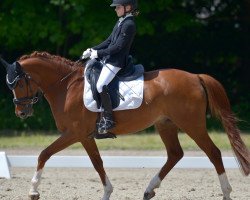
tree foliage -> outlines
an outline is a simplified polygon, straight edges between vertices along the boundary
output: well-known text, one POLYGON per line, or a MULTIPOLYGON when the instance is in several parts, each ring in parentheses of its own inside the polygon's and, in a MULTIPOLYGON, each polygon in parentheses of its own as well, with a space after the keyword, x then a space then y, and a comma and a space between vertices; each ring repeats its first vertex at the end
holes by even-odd
MULTIPOLYGON (((246 0, 239 1, 229 0, 181 0, 177 1, 171 0, 147 0, 139 1, 139 6, 141 13, 136 20, 137 26, 137 35, 132 48, 132 53, 137 62, 141 63, 149 70, 163 68, 177 68, 196 73, 207 73, 218 79, 226 88, 232 102, 240 115, 249 116, 250 107, 249 103, 250 99, 249 91, 250 87, 249 79, 250 69, 250 2, 246 0)), ((9 61, 13 61, 24 54, 28 54, 36 50, 45 51, 72 59, 77 59, 86 48, 94 46, 109 36, 117 19, 115 12, 109 5, 112 0, 42 0, 38 1, 28 0, 23 1, 9 0, 1 0, 0 5, 0 54, 9 61)), ((0 67, 0 87, 2 92, 0 103, 9 102, 10 94, 4 83, 5 71, 0 67)), ((0 128, 7 128, 11 125, 1 119, 0 128)), ((8 110, 1 109, 0 119, 5 116, 8 110)), ((46 122, 48 129, 54 126, 46 122)), ((48 114, 44 114, 44 119, 48 116, 48 114)))

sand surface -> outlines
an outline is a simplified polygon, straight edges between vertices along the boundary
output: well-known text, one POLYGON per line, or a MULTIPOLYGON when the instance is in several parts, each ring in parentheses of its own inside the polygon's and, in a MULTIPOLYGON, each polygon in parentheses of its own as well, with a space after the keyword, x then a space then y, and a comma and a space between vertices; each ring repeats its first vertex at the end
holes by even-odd
MULTIPOLYGON (((40 196, 40 200, 96 200, 101 199, 103 192, 103 187, 97 173, 91 168, 45 168, 41 184, 39 188, 40 196)), ((156 196, 152 199, 157 200, 221 200, 223 199, 218 177, 214 169, 173 169, 166 177, 163 181, 160 188, 156 190, 156 196)), ((114 191, 111 196, 110 200, 143 200, 143 194, 151 179, 160 169, 117 169, 107 168, 106 172, 114 188, 114 191)), ((28 193, 30 186, 30 182, 35 170, 34 168, 10 168, 13 178, 9 180, 4 179, 0 179, 0 199, 9 200, 28 200, 28 193)), ((231 196, 232 200, 250 200, 250 177, 243 177, 239 170, 235 169, 227 169, 227 174, 231 185, 233 189, 231 196)), ((101 155, 124 156, 162 156, 166 155, 166 151, 101 151, 101 155)), ((41 149, 3 149, 9 155, 38 155, 41 149)), ((65 150, 55 155, 86 155, 85 150, 65 150)), ((204 152, 198 151, 187 151, 184 156, 205 156, 204 152)), ((232 156, 232 152, 222 152, 222 156, 232 156)))
MULTIPOLYGON (((42 181, 39 190, 41 196, 41 200, 96 200, 101 199, 103 192, 103 188, 98 175, 94 169, 86 168, 46 168, 44 171, 42 181)), ((156 196, 152 199, 159 200, 218 200, 218 199, 222 200, 222 194, 217 175, 213 169, 200 169, 196 170, 186 169, 173 169, 167 177, 163 181, 160 188, 156 190, 156 196)), ((111 196, 110 200, 142 200, 143 194, 150 180, 158 171, 158 169, 105 169, 114 188, 114 192, 111 196)), ((33 168, 12 168, 11 170, 13 178, 9 180, 4 179, 0 179, 0 199, 9 200, 19 200, 28 199, 27 196, 30 186, 30 180, 33 176, 34 170, 33 168)), ((239 170, 233 170, 227 170, 228 177, 233 190, 231 197, 234 200, 250 200, 250 177, 243 177, 239 170)))

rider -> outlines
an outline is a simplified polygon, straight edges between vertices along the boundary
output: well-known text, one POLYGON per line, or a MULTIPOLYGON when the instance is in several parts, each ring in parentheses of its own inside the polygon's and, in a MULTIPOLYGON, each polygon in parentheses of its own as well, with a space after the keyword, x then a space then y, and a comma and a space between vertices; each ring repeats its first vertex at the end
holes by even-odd
MULTIPOLYGON (((102 116, 98 125, 98 133, 103 134, 108 133, 108 129, 109 130, 115 127, 115 123, 113 119, 112 110, 112 106, 109 94, 107 89, 107 85, 111 82, 121 68, 125 67, 129 54, 132 42, 136 33, 136 26, 134 20, 134 16, 138 16, 137 5, 137 0, 113 0, 113 2, 110 6, 115 8, 116 13, 119 19, 113 29, 111 34, 105 41, 98 45, 92 48, 90 48, 84 51, 82 57, 85 58, 90 57, 91 60, 96 59, 100 59, 103 66, 101 73, 96 86, 101 98, 102 104, 104 111, 102 116)), ((94 60, 95 62, 98 60, 94 60)))

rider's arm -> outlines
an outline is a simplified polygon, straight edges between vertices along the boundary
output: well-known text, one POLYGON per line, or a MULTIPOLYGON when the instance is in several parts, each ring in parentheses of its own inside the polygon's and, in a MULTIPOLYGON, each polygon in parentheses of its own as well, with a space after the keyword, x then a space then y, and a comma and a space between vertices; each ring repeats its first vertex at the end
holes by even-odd
POLYGON ((133 41, 135 35, 136 29, 134 22, 130 22, 122 25, 122 28, 117 40, 115 44, 107 46, 109 48, 101 49, 97 51, 98 57, 103 57, 109 55, 115 54, 122 50, 128 44, 133 41))
POLYGON ((107 39, 98 45, 94 47, 92 47, 92 49, 97 50, 104 49, 108 47, 111 42, 111 34, 107 39))

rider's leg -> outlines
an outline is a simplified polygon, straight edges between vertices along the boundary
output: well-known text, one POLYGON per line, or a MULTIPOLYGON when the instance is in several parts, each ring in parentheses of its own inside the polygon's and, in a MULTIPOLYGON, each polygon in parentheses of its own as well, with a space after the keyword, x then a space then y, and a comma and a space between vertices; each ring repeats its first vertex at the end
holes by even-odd
POLYGON ((97 86, 96 86, 99 93, 101 93, 103 89, 103 86, 108 85, 113 79, 121 68, 116 67, 110 64, 106 64, 102 66, 104 67, 103 68, 100 74, 99 78, 97 82, 97 86))
POLYGON ((107 133, 109 129, 112 129, 115 125, 113 118, 112 111, 112 105, 110 97, 108 91, 107 86, 113 79, 120 69, 120 68, 113 66, 109 64, 105 64, 107 65, 104 65, 97 83, 97 89, 100 94, 103 110, 104 108, 103 116, 100 121, 99 123, 98 130, 99 133, 103 133, 103 134, 107 133))
POLYGON ((108 132, 108 130, 109 130, 115 127, 115 123, 113 119, 112 110, 112 105, 109 93, 108 94, 108 89, 106 85, 104 87, 103 85, 103 90, 100 94, 103 110, 104 108, 103 114, 99 123, 98 130, 99 133, 104 134, 108 132))

